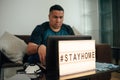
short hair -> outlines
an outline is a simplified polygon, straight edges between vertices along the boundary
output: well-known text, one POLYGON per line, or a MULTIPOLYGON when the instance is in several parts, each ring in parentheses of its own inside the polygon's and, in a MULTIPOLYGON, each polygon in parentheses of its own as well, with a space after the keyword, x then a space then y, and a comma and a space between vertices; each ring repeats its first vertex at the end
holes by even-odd
POLYGON ((65 12, 64 11, 64 10, 61 6, 56 4, 56 5, 51 6, 49 12, 54 11, 52 10, 57 10, 65 12))

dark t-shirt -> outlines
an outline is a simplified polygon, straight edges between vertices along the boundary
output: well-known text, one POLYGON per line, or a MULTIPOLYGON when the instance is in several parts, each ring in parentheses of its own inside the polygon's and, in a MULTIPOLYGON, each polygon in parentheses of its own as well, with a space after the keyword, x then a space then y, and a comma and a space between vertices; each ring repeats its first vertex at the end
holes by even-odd
POLYGON ((74 33, 72 29, 69 25, 63 24, 62 25, 61 30, 57 32, 52 31, 49 25, 49 22, 46 22, 40 25, 37 25, 35 29, 33 31, 31 35, 30 41, 39 45, 42 44, 46 45, 46 41, 48 36, 55 35, 74 35, 74 33))
MULTIPOLYGON (((47 42, 46 41, 48 36, 55 35, 74 35, 74 33, 72 29, 69 25, 63 24, 62 25, 61 30, 57 32, 52 31, 49 25, 49 22, 46 22, 40 25, 37 25, 33 31, 30 38, 30 42, 31 42, 35 43, 39 45, 41 44, 48 45, 46 44, 47 42)), ((28 62, 31 63, 35 63, 40 62, 40 60, 38 54, 36 54, 38 53, 34 54, 30 56, 29 55, 28 62)))

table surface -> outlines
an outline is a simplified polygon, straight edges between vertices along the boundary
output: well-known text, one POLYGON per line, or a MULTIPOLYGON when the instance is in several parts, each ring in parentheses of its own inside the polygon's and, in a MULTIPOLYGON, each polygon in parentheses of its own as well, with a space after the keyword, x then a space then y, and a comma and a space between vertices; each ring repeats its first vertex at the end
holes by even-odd
POLYGON ((61 78, 59 79, 80 79, 87 78, 88 76, 88 78, 94 75, 94 76, 100 74, 109 72, 113 72, 119 70, 120 68, 120 66, 118 66, 111 64, 101 63, 97 63, 96 69, 94 70, 87 71, 79 73, 68 75, 59 77, 61 78))
MULTIPOLYGON (((109 72, 113 72, 119 70, 120 70, 120 66, 108 63, 102 63, 96 62, 96 69, 94 70, 87 71, 73 74, 62 76, 61 75, 59 79, 61 80, 66 79, 81 79, 88 78, 92 76, 104 73, 109 72)), ((6 69, 11 70, 9 69, 14 69, 14 71, 19 70, 17 69, 23 69, 21 67, 19 68, 17 65, 17 68, 13 67, 9 67, 3 68, 1 70, 2 75, 1 73, 1 80, 5 80, 4 75, 5 77, 6 75, 8 74, 3 71, 6 69)), ((45 80, 45 76, 43 75, 44 76, 40 77, 42 80, 45 80)), ((15 72, 15 74, 13 76, 17 74, 15 72)), ((11 75, 9 78, 12 77, 11 75)))

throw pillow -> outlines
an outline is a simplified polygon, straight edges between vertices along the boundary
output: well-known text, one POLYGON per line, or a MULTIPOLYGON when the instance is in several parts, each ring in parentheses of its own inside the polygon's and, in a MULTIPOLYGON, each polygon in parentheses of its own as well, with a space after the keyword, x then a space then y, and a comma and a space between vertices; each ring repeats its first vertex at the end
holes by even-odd
POLYGON ((73 26, 72 28, 74 32, 75 35, 81 35, 79 31, 73 26))
POLYGON ((4 55, 5 55, 12 61, 16 63, 22 63, 22 61, 24 53, 26 53, 27 44, 22 40, 11 34, 7 32, 5 32, 0 38, 0 49, 2 53, 3 51, 4 55))

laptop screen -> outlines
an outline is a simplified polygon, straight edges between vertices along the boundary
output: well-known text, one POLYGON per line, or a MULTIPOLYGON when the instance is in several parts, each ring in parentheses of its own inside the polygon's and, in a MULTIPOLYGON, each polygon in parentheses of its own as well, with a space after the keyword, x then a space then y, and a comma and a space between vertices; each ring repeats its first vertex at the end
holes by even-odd
MULTIPOLYGON (((60 49, 59 45, 61 42, 62 41, 75 41, 75 42, 79 40, 91 40, 91 36, 85 35, 71 35, 67 36, 49 36, 47 40, 47 46, 46 61, 46 78, 49 79, 54 80, 59 79, 59 77, 61 76, 61 72, 60 69, 61 71, 59 64, 61 63, 60 60, 59 47, 60 49)), ((64 47, 61 48, 64 49, 64 47)))

